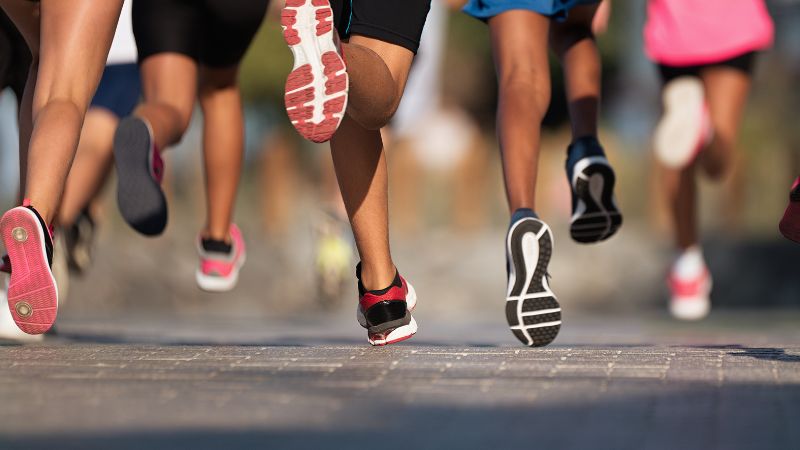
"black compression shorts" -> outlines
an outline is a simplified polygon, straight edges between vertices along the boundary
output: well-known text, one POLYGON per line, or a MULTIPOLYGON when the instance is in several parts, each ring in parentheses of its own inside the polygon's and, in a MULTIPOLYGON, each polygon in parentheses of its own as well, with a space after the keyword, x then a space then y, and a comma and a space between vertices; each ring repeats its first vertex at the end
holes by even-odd
POLYGON ((699 77, 703 69, 717 67, 725 67, 741 71, 747 75, 752 75, 755 58, 755 52, 748 52, 741 55, 722 61, 700 65, 686 66, 671 66, 660 64, 658 66, 663 84, 666 84, 676 78, 683 76, 692 76, 699 77))
POLYGON ((352 34, 356 34, 377 39, 406 48, 415 53, 419 47, 420 39, 430 6, 431 0, 331 0, 335 23, 341 38, 346 40, 352 34))
POLYGON ((187 56, 204 65, 221 68, 237 65, 241 60, 249 47, 265 16, 269 0, 134 0, 132 5, 133 29, 138 49, 139 63, 151 56, 162 53, 177 53, 187 56))

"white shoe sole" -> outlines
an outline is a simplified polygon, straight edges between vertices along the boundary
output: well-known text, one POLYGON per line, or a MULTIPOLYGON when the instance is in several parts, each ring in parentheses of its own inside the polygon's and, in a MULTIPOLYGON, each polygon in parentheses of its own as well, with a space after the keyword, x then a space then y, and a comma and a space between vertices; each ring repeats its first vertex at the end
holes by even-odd
POLYGON ((663 115, 656 128, 654 135, 654 147, 655 155, 661 163, 670 168, 680 168, 688 166, 694 159, 707 137, 709 124, 705 103, 704 89, 701 81, 695 77, 686 76, 677 78, 666 85, 663 90, 663 102, 664 110, 663 115))

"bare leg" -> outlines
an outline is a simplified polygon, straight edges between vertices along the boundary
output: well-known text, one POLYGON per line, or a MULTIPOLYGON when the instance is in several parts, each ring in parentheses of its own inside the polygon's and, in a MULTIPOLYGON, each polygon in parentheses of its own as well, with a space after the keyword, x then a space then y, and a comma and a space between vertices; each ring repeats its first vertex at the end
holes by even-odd
POLYGON ((231 222, 241 170, 244 150, 244 128, 242 106, 240 92, 237 85, 238 67, 220 69, 205 67, 201 68, 201 79, 199 89, 199 97, 204 116, 204 159, 206 179, 207 211, 206 225, 203 235, 211 239, 229 241, 229 227, 231 222))
POLYGON ((119 119, 112 113, 102 108, 92 108, 87 112, 78 148, 66 185, 59 214, 59 225, 68 226, 73 223, 78 215, 97 195, 103 186, 113 161, 113 138, 119 119))
MULTIPOLYGON (((41 24, 40 41, 31 35, 30 16, 24 0, 3 0, 0 4, 18 26, 29 44, 35 46, 30 49, 38 65, 35 91, 30 104, 32 121, 27 159, 25 197, 31 200, 45 221, 50 223, 55 217, 69 169, 77 147, 84 116, 100 79, 122 4, 121 0, 102 1, 84 0, 69 1, 47 0, 41 1, 41 24)), ((28 134, 23 124, 20 134, 28 134)))
POLYGON ((695 176, 695 165, 680 169, 674 169, 662 167, 662 177, 675 234, 675 243, 679 249, 684 250, 698 243, 697 220, 697 190, 695 176))
POLYGON ((555 22, 551 23, 550 40, 552 48, 559 58, 563 67, 572 128, 573 140, 583 137, 597 135, 598 112, 601 86, 601 64, 600 57, 591 27, 598 5, 589 5, 572 8, 569 13, 569 18, 563 23, 555 22))
POLYGON ((737 143, 739 129, 751 83, 751 77, 740 70, 722 67, 712 67, 703 70, 701 74, 714 133, 712 142, 701 154, 700 162, 707 174, 713 178, 719 178, 724 175, 731 164, 737 143))
POLYGON ((142 84, 144 101, 135 111, 135 115, 143 119, 150 125, 157 148, 161 151, 179 142, 189 125, 191 118, 197 91, 197 78, 198 70, 196 62, 187 56, 173 53, 163 53, 146 58, 141 65, 142 84))
POLYGON ((513 10, 496 16, 489 21, 494 57, 499 81, 498 132, 502 154, 507 196, 511 212, 521 208, 535 209, 535 189, 537 176, 540 139, 540 126, 550 101, 550 84, 547 45, 549 19, 536 13, 519 10, 513 10))
POLYGON ((348 213, 362 264, 362 282, 366 289, 381 289, 391 284, 396 270, 390 254, 388 224, 388 178, 384 151, 379 129, 394 114, 403 92, 413 56, 412 52, 404 48, 374 39, 354 35, 345 50, 351 83, 351 89, 348 113, 331 142, 333 161, 346 209, 348 213))

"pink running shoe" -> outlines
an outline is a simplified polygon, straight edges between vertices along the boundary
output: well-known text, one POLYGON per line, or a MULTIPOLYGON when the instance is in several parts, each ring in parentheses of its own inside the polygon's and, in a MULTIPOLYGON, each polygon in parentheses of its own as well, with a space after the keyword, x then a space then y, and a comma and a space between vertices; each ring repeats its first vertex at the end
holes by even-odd
POLYGON ((235 224, 231 224, 230 229, 231 243, 198 237, 198 251, 200 258, 200 265, 196 273, 196 280, 198 285, 202 290, 210 292, 224 292, 232 290, 237 285, 240 268, 244 265, 246 257, 245 244, 240 230, 235 224))
POLYGON ((793 184, 790 194, 789 202, 779 226, 780 231, 786 238, 798 243, 800 243, 800 177, 798 177, 793 184))
POLYGON ((285 104, 288 115, 293 125, 304 138, 319 143, 330 140, 338 128, 344 116, 347 104, 348 84, 348 77, 333 19, 333 13, 328 0, 287 0, 281 15, 281 22, 284 38, 294 55, 294 65, 285 85, 285 104))
POLYGON ((11 274, 7 293, 8 299, 8 307, 14 321, 21 330, 29 334, 43 334, 51 328, 56 319, 58 306, 58 293, 55 279, 51 269, 53 254, 52 237, 45 223, 33 207, 26 201, 23 206, 14 208, 5 213, 0 220, 0 230, 13 270, 11 274))
POLYGON ((703 267, 701 271, 696 275, 690 278, 679 278, 674 272, 669 275, 668 283, 671 293, 669 308, 672 315, 675 319, 690 321, 700 320, 704 318, 709 314, 711 306, 710 297, 712 286, 712 280, 707 268, 703 267))

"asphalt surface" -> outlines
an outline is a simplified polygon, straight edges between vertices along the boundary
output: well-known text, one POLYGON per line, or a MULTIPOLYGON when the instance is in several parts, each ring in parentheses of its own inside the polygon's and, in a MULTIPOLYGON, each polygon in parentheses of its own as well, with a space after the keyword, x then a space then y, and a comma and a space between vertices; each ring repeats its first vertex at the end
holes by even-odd
POLYGON ((800 337, 796 331, 800 316, 796 311, 717 313, 704 324, 677 324, 660 315, 566 317, 562 334, 553 346, 541 349, 521 348, 498 318, 488 315, 420 316, 420 333, 406 344, 372 349, 348 311, 327 316, 290 316, 258 321, 180 317, 64 317, 59 324, 59 335, 38 344, 0 346, 0 448, 152 449, 271 448, 288 449, 377 447, 383 449, 501 448, 638 449, 800 449, 800 337))

